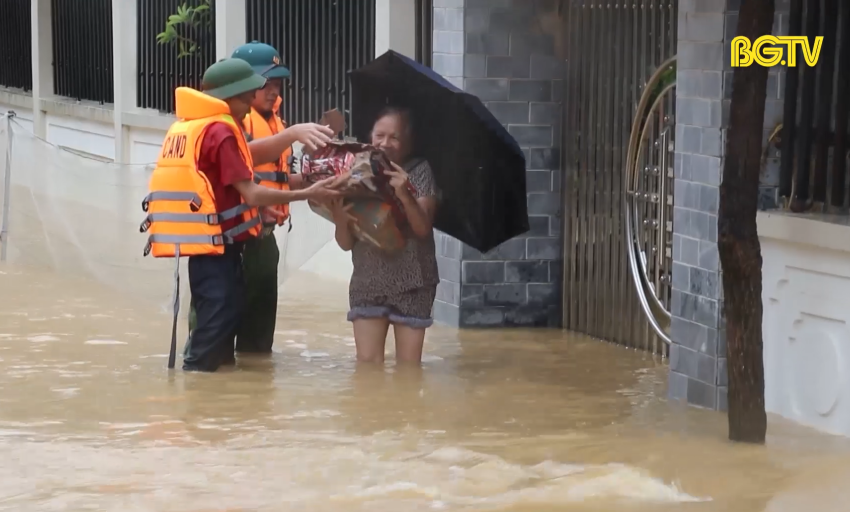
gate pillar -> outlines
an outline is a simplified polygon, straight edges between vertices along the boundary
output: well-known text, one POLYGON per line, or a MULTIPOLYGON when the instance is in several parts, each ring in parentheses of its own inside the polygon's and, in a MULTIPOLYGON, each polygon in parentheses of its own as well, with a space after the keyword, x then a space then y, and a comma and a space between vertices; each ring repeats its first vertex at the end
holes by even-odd
MULTIPOLYGON (((738 2, 711 1, 707 2, 681 2, 679 16, 676 142, 674 165, 675 201, 673 217, 673 236, 672 305, 669 389, 669 397, 711 409, 726 410, 727 382, 725 328, 723 313, 722 279, 717 247, 717 220, 719 189, 724 156, 732 71, 728 55, 731 41, 736 32, 738 2)), ((788 3, 777 2, 777 28, 788 20, 788 3)))

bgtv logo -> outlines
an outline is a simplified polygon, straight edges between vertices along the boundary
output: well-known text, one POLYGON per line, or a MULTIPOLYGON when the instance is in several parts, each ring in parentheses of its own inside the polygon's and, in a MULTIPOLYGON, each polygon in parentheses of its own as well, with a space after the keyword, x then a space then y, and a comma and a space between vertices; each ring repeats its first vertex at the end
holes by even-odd
POLYGON ((801 47, 804 60, 809 67, 813 67, 817 64, 823 43, 823 36, 816 36, 813 47, 806 36, 780 36, 766 35, 759 37, 753 44, 748 38, 741 36, 734 38, 731 43, 731 67, 748 67, 754 63, 766 67, 772 67, 778 65, 786 65, 790 67, 797 67, 797 46, 801 47))

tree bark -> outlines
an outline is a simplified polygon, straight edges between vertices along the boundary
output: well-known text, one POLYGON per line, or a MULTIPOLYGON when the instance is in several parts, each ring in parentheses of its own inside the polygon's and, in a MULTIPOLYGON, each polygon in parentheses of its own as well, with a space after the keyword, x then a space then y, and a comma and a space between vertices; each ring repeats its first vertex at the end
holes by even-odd
MULTIPOLYGON (((754 63, 748 67, 734 68, 733 75, 729 125, 727 133, 725 158, 719 194, 718 245, 722 274, 727 350, 729 440, 764 444, 766 432, 762 327, 762 260, 756 224, 757 205, 768 69, 754 63)), ((774 0, 748 0, 741 2, 737 34, 748 37, 753 43, 758 37, 771 33, 775 9, 774 0)))

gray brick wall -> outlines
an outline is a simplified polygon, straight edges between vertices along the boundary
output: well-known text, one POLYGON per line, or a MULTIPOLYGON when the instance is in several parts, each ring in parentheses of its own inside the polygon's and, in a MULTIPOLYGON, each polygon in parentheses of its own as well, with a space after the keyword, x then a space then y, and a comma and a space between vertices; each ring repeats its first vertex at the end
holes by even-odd
MULTIPOLYGON (((726 354, 721 271, 717 248, 717 221, 719 190, 731 91, 730 43, 736 32, 739 0, 699 0, 680 2, 678 54, 676 140, 674 192, 673 280, 669 392, 671 398, 684 400, 691 404, 725 411, 727 390, 726 354)), ((778 69, 771 70, 765 116, 765 137, 781 119, 783 73, 778 69)), ((760 200, 765 208, 774 205, 778 182, 778 160, 771 153, 767 172, 763 174, 760 200)), ((786 33, 788 19, 788 0, 778 0, 774 33, 786 33)))
MULTIPOLYGON (((433 45, 432 68, 458 87, 463 88, 466 63, 464 52, 464 8, 465 0, 433 0, 433 45)), ((435 230, 435 236, 438 267, 441 281, 438 287, 433 314, 436 321, 453 326, 460 325, 460 315, 462 272, 462 256, 463 244, 454 238, 435 230)))
POLYGON ((557 326, 560 320, 561 233, 560 156, 560 105, 562 62, 555 54, 556 43, 553 36, 541 33, 541 17, 550 16, 554 3, 517 0, 434 0, 434 69, 479 98, 506 127, 525 151, 527 163, 526 180, 531 231, 525 235, 506 242, 487 254, 483 254, 441 233, 437 233, 438 257, 441 281, 434 310, 437 322, 463 327, 531 326, 557 326), (457 48, 458 33, 462 34, 463 48, 457 48), (464 19, 460 30, 456 20, 464 19), (462 61, 454 59, 460 53, 462 61), (460 68, 462 77, 455 75, 460 68))

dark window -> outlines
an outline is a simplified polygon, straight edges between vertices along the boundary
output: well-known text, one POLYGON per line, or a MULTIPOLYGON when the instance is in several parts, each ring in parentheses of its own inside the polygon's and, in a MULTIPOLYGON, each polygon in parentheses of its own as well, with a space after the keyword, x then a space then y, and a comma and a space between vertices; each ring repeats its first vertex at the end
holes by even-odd
POLYGON ((55 94, 79 100, 88 100, 104 103, 113 103, 113 44, 111 0, 52 0, 52 21, 54 84, 55 94))
POLYGON ((204 0, 137 0, 137 53, 138 57, 137 70, 137 107, 150 108, 169 113, 174 112, 174 91, 178 86, 200 87, 204 71, 215 61, 216 53, 214 8, 209 10, 209 16, 205 21, 191 27, 181 25, 178 30, 180 34, 195 43, 197 47, 191 54, 178 58, 181 49, 177 43, 157 44, 156 36, 165 30, 165 23, 169 16, 177 12, 178 7, 184 4, 195 6, 204 4, 204 0))
POLYGON ((0 0, 0 4, 2 11, 0 18, 0 86, 22 89, 28 91, 32 89, 31 17, 31 0, 0 0))
POLYGON ((416 0, 416 60, 430 68, 432 64, 433 14, 433 0, 416 0))
POLYGON ((375 0, 247 0, 247 41, 257 40, 273 46, 280 52, 283 63, 291 70, 292 78, 284 85, 282 114, 287 123, 317 122, 325 111, 335 107, 346 112, 349 108, 348 78, 346 73, 374 59, 375 21, 375 0))

